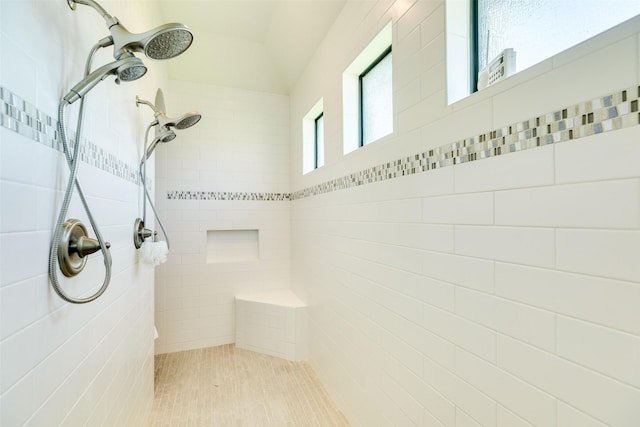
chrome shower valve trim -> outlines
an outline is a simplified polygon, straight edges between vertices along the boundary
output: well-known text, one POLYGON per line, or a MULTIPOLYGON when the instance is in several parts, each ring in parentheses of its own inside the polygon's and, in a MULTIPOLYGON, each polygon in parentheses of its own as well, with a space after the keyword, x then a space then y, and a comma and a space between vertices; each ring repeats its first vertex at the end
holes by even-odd
POLYGON ((157 233, 145 228, 143 220, 141 218, 137 218, 134 223, 134 231, 133 235, 134 245, 136 249, 140 249, 144 241, 148 238, 155 235, 157 233))
MULTIPOLYGON (((100 242, 95 239, 89 238, 87 230, 83 223, 77 219, 68 219, 63 225, 57 255, 60 269, 65 276, 72 277, 80 273, 86 264, 88 255, 92 254, 102 249, 100 242)), ((110 248, 110 242, 103 242, 106 249, 110 248)))

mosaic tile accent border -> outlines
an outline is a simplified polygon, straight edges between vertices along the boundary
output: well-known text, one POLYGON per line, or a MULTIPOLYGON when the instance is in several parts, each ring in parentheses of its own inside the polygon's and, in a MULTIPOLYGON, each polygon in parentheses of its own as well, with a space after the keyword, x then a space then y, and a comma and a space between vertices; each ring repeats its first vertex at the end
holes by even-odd
POLYGON ((353 187, 456 165, 576 139, 633 126, 640 124, 639 100, 640 96, 640 86, 621 90, 608 95, 535 117, 478 135, 451 143, 423 152, 391 161, 291 193, 290 199, 295 200, 353 187))
MULTIPOLYGON (((223 192, 203 191, 167 191, 167 200, 273 201, 290 201, 431 170, 498 156, 620 129, 640 124, 640 86, 620 90, 611 94, 584 102, 451 143, 426 151, 391 161, 291 193, 223 192)), ((57 130, 57 120, 0 85, 0 125, 53 149, 64 152, 57 130)), ((83 162, 137 185, 141 184, 136 166, 129 165, 86 139, 81 146, 80 157, 83 162)), ((69 131, 69 135, 72 140, 76 136, 69 131)))
POLYGON ((290 201, 290 193, 272 193, 238 192, 222 192, 200 191, 167 191, 167 200, 203 200, 226 201, 290 201))
MULTIPOLYGON (((0 125, 23 136, 62 153, 63 147, 57 129, 57 119, 41 111, 6 88, 0 86, 0 125)), ((79 156, 80 160, 92 166, 137 185, 141 184, 137 167, 127 164, 115 156, 85 138, 81 144, 79 156)), ((75 137, 75 132, 68 131, 69 143, 72 144, 75 137)))

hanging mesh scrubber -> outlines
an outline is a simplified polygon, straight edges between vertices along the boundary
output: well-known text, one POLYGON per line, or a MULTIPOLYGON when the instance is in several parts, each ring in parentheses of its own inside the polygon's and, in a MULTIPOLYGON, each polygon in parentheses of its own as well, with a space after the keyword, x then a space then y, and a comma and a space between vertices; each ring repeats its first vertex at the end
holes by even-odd
POLYGON ((141 261, 149 264, 158 265, 167 261, 168 249, 166 241, 155 241, 145 240, 138 251, 139 255, 141 261))

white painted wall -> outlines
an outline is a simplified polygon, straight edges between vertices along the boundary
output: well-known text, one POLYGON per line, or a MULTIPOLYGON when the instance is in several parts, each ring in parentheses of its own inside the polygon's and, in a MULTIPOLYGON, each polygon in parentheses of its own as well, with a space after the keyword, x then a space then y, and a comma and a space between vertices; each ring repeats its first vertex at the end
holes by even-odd
MULTIPOLYGON (((131 180, 127 180, 88 164, 81 164, 79 178, 103 235, 111 244, 113 271, 110 287, 98 300, 84 305, 67 304, 56 295, 48 282, 47 267, 50 239, 66 183, 67 166, 60 152, 35 140, 25 132, 18 133, 2 125, 0 134, 0 426, 51 426, 55 425, 128 426, 145 425, 153 399, 153 268, 139 263, 132 241, 133 222, 141 211, 140 187, 131 180)), ((41 112, 56 119, 58 101, 83 75, 85 59, 92 45, 109 34, 102 19, 92 8, 80 5, 74 13, 64 1, 28 0, 3 0, 0 4, 0 86, 41 112)), ((105 152, 101 163, 116 167, 128 166, 135 170, 141 154, 143 129, 152 119, 150 112, 135 108, 135 95, 148 96, 167 81, 162 64, 144 59, 150 70, 141 80, 116 86, 110 76, 88 94, 85 137, 105 152)), ((133 31, 141 31, 162 23, 150 2, 101 1, 102 5, 133 31)), ((93 254, 85 270, 72 281, 61 279, 66 291, 96 289, 103 281, 102 258, 93 254)), ((90 227, 75 193, 69 217, 79 217, 90 227)), ((95 58, 94 67, 113 61, 111 50, 105 49, 95 58)), ((67 111, 72 124, 78 108, 76 103, 67 111)))
MULTIPOLYGON (((640 420, 640 384, 638 380, 640 348, 640 272, 637 261, 640 250, 640 169, 638 162, 640 129, 635 113, 633 126, 558 144, 297 199, 291 203, 291 278, 293 290, 309 304, 310 361, 353 426, 633 426, 640 420)), ((444 1, 349 1, 291 95, 291 190, 295 192, 434 148, 627 89, 636 96, 640 80, 639 17, 454 105, 446 105, 444 1), (341 78, 344 69, 389 20, 393 20, 395 134, 343 156, 341 78), (325 167, 302 175, 302 118, 318 99, 324 99, 325 137, 325 167)))
POLYGON ((156 277, 156 320, 160 337, 157 341, 156 354, 231 343, 235 341, 234 314, 234 295, 289 287, 289 200, 252 200, 256 195, 269 198, 271 193, 289 193, 289 109, 287 96, 172 80, 165 98, 168 114, 174 116, 195 110, 202 114, 202 120, 193 127, 179 132, 175 140, 158 148, 155 153, 158 211, 169 235, 171 247, 168 262, 158 267, 156 277), (208 230, 258 230, 259 260, 235 262, 207 263, 207 234, 208 230), (167 193, 183 192, 183 199, 167 199, 167 193))

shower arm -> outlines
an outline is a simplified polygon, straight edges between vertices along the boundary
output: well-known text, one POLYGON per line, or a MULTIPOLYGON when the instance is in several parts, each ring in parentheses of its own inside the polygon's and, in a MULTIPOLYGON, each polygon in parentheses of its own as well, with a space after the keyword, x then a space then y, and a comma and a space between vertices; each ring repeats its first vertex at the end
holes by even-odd
MULTIPOLYGON (((143 104, 149 106, 154 112, 154 116, 156 116, 162 112, 154 105, 150 102, 139 98, 139 96, 136 96, 136 106, 139 106, 139 104, 143 104)), ((152 125, 157 124, 157 120, 154 124, 153 122, 152 125)))
POLYGON ((117 18, 113 17, 101 6, 93 0, 66 0, 70 8, 75 11, 77 4, 80 4, 89 6, 96 10, 105 21, 109 29, 114 25, 120 24, 117 18))

